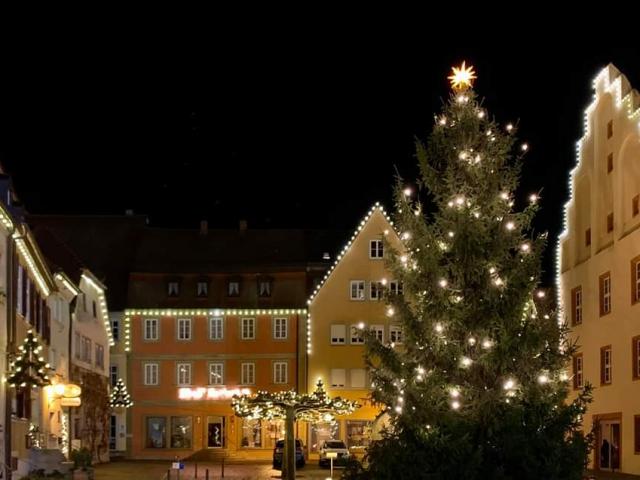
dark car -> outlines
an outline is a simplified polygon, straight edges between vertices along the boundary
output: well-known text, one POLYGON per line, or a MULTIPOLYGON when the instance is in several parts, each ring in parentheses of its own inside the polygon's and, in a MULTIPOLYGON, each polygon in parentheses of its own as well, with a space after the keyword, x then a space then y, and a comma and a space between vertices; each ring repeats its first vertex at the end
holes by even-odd
MULTIPOLYGON (((278 440, 275 445, 273 455, 273 469, 281 470, 282 466, 284 450, 284 440, 278 440)), ((295 443, 296 447, 295 457, 296 461, 296 468, 300 468, 304 467, 305 463, 305 459, 301 440, 296 439, 295 443)))

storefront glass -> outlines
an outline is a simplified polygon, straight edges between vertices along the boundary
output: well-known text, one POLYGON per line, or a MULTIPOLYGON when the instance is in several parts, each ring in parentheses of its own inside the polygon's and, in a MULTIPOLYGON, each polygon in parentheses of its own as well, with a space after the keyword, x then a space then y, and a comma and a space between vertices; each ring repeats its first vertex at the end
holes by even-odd
POLYGON ((166 448, 166 419, 163 417, 147 417, 146 448, 166 448))
POLYGON ((332 422, 324 422, 311 425, 311 431, 310 452, 318 452, 322 444, 326 440, 331 440, 340 439, 340 424, 337 420, 332 422))
POLYGON ((188 449, 192 448, 192 417, 184 416, 178 417, 171 417, 171 440, 170 444, 171 448, 179 448, 188 449))
POLYGON ((348 420, 346 423, 346 443, 348 448, 367 448, 371 442, 372 425, 370 421, 352 421, 348 420))
POLYGON ((284 437, 284 422, 281 420, 275 420, 267 421, 256 419, 243 418, 241 429, 242 435, 240 444, 242 448, 265 448, 269 449, 274 448, 276 441, 284 437))

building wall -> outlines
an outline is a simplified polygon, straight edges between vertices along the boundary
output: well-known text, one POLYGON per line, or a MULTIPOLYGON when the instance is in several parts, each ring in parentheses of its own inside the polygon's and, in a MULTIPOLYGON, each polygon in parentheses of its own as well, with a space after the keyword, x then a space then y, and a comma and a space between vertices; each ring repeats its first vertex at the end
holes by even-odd
POLYGON ((125 330, 130 329, 130 350, 128 358, 128 385, 135 405, 130 409, 131 454, 132 458, 165 458, 184 457, 208 446, 209 436, 208 417, 220 417, 220 423, 224 423, 224 449, 237 456, 269 457, 272 448, 252 448, 243 442, 242 421, 233 415, 230 397, 217 400, 202 401, 179 398, 179 388, 213 388, 217 392, 245 388, 254 393, 258 390, 278 391, 296 389, 297 369, 297 343, 299 323, 306 320, 306 311, 291 309, 267 310, 228 310, 219 309, 210 311, 140 310, 126 312, 125 330), (187 417, 191 419, 191 440, 185 443, 181 436, 171 448, 173 440, 178 437, 170 429, 172 417, 187 417), (210 384, 208 369, 211 362, 223 363, 223 384, 210 384), (245 340, 241 339, 241 323, 243 318, 255 318, 255 339, 245 340), (223 318, 223 339, 210 340, 209 321, 212 317, 223 318), (255 363, 255 381, 251 384, 241 384, 241 363, 255 363), (191 364, 191 381, 189 385, 178 385, 178 362, 191 364), (158 381, 156 385, 145 385, 144 372, 146 364, 158 364, 158 381), (191 340, 178 340, 178 319, 191 319, 191 340), (287 383, 274 383, 274 362, 287 362, 287 383), (287 339, 274 339, 274 323, 276 318, 287 318, 287 339), (157 320, 158 334, 156 340, 144 340, 145 320, 157 320), (150 432, 154 418, 165 418, 156 422, 155 449, 150 432), (165 433, 157 433, 163 420, 165 424, 165 433), (252 451, 248 455, 244 449, 252 451))
MULTIPOLYGON (((109 382, 111 387, 113 388, 118 378, 122 379, 127 388, 129 393, 131 393, 127 369, 127 357, 125 349, 125 329, 124 312, 110 312, 109 315, 112 326, 112 330, 114 339, 114 344, 110 350, 109 382), (113 367, 115 371, 111 372, 113 367)), ((116 410, 111 413, 115 416, 115 436, 111 441, 110 450, 117 452, 127 452, 127 437, 130 432, 127 431, 127 415, 128 411, 116 410)))
MULTIPOLYGON (((633 214, 633 198, 640 193, 640 135, 637 92, 632 91, 626 79, 612 65, 602 71, 595 81, 596 99, 586 113, 586 131, 579 147, 579 164, 571 176, 572 197, 567 207, 566 230, 560 239, 560 282, 565 321, 571 324, 576 322, 575 289, 581 288, 582 323, 572 326, 571 340, 576 342, 583 361, 583 378, 595 387, 594 400, 584 418, 584 427, 587 432, 598 418, 618 418, 621 426, 620 450, 621 472, 640 474, 640 450, 640 425, 634 423, 634 416, 640 415, 640 381, 634 376, 634 369, 640 368, 634 362, 632 338, 640 334, 640 306, 637 301, 636 280, 633 260, 640 255, 640 214, 633 214), (611 313, 601 312, 600 276, 607 272, 611 275, 611 313), (601 383, 601 348, 611 346, 611 384, 601 383), (613 231, 607 231, 607 217, 613 213, 613 231), (587 228, 591 233, 591 245, 587 240, 587 228)), ((598 468, 599 444, 592 458, 592 467, 598 468)))
MULTIPOLYGON (((381 207, 374 207, 371 214, 361 225, 353 241, 310 303, 310 315, 311 341, 308 357, 307 389, 310 393, 319 379, 323 381, 330 396, 337 396, 358 401, 362 406, 352 414, 339 419, 339 432, 334 430, 333 435, 345 440, 349 446, 365 442, 360 437, 370 434, 371 425, 357 422, 372 422, 381 411, 380 406, 372 405, 369 399, 370 391, 370 379, 365 374, 365 387, 352 387, 354 372, 365 369, 364 346, 360 343, 351 343, 351 328, 362 323, 365 329, 377 324, 384 329, 384 341, 389 342, 390 327, 395 323, 387 316, 384 300, 371 300, 370 282, 393 281, 392 277, 385 266, 385 259, 370 258, 370 240, 386 239, 397 249, 401 249, 401 243, 381 207), (365 300, 351 300, 351 282, 356 280, 365 281, 365 300), (338 345, 332 344, 332 325, 344 325, 346 332, 345 343, 338 345), (332 369, 345 369, 345 387, 332 386, 332 369), (351 425, 354 431, 348 430, 351 425)), ((316 450, 310 429, 308 440, 311 451, 316 450)), ((389 252, 385 252, 386 259, 389 252)))

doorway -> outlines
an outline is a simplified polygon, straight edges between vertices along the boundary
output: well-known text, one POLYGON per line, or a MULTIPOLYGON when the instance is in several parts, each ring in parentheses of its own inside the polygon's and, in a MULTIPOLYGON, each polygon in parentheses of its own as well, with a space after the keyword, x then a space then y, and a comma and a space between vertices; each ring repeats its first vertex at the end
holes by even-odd
POLYGON ((608 471, 619 471, 621 467, 621 420, 618 418, 608 418, 607 417, 597 419, 597 441, 596 450, 597 465, 599 470, 608 471))
POLYGON ((225 448, 225 418, 221 416, 207 416, 207 448, 225 448))

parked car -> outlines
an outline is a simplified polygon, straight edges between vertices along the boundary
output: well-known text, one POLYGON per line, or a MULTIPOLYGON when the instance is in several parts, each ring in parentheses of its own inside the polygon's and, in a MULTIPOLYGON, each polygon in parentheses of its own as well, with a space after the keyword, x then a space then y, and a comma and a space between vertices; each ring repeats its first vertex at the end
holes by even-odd
MULTIPOLYGON (((278 440, 275 445, 273 453, 273 469, 282 470, 282 464, 283 460, 284 448, 285 440, 278 440)), ((305 460, 302 442, 298 438, 295 441, 296 450, 295 454, 296 464, 296 468, 302 468, 305 464, 305 460)))
POLYGON ((319 467, 329 467, 331 462, 330 458, 328 458, 327 453, 335 453, 338 455, 333 460, 333 466, 345 466, 351 456, 348 449, 344 442, 340 440, 325 440, 323 443, 319 451, 319 467))

